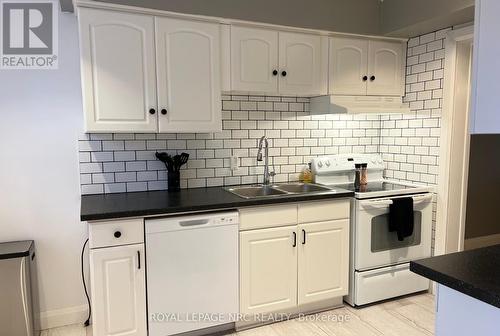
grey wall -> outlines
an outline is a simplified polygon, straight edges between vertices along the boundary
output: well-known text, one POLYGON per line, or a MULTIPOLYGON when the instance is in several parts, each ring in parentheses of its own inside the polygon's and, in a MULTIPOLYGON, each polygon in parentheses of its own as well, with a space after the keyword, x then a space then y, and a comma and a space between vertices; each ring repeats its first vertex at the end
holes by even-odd
POLYGON ((381 5, 380 14, 380 29, 382 34, 394 36, 415 36, 448 27, 464 23, 473 21, 474 17, 474 0, 384 0, 381 5))
POLYGON ((497 212, 500 206, 500 176, 499 172, 500 162, 500 135, 473 135, 471 138, 471 145, 469 167, 469 172, 465 238, 467 239, 496 234, 500 234, 500 223, 497 216, 497 212))
POLYGON ((103 0, 105 2, 159 9, 184 13, 197 14, 246 20, 307 28, 321 29, 342 32, 366 34, 379 34, 379 0, 248 0, 145 0, 141 1, 135 0, 103 0))

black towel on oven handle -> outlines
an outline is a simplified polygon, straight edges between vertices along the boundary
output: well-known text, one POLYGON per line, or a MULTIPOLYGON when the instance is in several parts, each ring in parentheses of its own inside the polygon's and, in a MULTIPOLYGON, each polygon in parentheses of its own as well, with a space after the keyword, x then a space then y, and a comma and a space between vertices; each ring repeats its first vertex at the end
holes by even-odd
POLYGON ((413 198, 411 197, 405 197, 401 198, 396 198, 392 199, 393 203, 390 205, 389 218, 389 232, 397 232, 398 240, 403 242, 403 239, 412 235, 414 230, 414 221, 413 198))

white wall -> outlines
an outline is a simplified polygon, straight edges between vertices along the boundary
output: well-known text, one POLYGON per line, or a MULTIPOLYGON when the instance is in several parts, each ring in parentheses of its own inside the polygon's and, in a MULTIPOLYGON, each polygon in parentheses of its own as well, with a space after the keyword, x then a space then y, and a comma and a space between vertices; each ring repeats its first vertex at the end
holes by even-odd
POLYGON ((0 70, 0 198, 0 241, 31 239, 36 241, 41 308, 42 316, 52 317, 51 321, 57 324, 57 319, 84 319, 85 300, 80 278, 79 253, 86 234, 86 226, 79 221, 80 201, 77 140, 82 128, 82 111, 76 17, 72 14, 61 14, 59 21, 59 70, 0 70), (58 316, 66 313, 70 315, 58 316))

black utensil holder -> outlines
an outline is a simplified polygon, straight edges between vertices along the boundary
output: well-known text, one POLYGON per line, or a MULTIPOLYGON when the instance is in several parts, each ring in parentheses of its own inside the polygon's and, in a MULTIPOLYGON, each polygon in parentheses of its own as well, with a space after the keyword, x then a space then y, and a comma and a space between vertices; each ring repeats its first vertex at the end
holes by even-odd
POLYGON ((174 191, 180 191, 180 172, 178 171, 168 171, 168 175, 167 173, 168 179, 168 190, 169 192, 174 191))

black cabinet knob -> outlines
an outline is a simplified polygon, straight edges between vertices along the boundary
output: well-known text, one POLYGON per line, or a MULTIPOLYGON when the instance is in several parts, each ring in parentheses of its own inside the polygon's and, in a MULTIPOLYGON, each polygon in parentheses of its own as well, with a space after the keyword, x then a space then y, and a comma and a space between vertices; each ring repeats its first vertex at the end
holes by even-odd
POLYGON ((115 239, 116 238, 120 238, 122 234, 120 231, 115 231, 114 234, 115 239))
POLYGON ((272 71, 273 76, 277 76, 278 74, 278 69, 277 71, 276 69, 272 71))
POLYGON ((363 82, 364 81, 367 81, 368 79, 368 75, 367 77, 366 75, 362 77, 363 82))
POLYGON ((157 112, 156 111, 154 108, 151 108, 149 111, 150 114, 153 115, 157 112))
POLYGON ((373 74, 370 78, 371 81, 374 81, 376 78, 373 74))
POLYGON ((161 112, 162 115, 166 115, 167 114, 167 110, 166 109, 162 109, 161 112))
POLYGON ((281 74, 284 78, 287 74, 287 72, 286 71, 282 71, 281 74))

